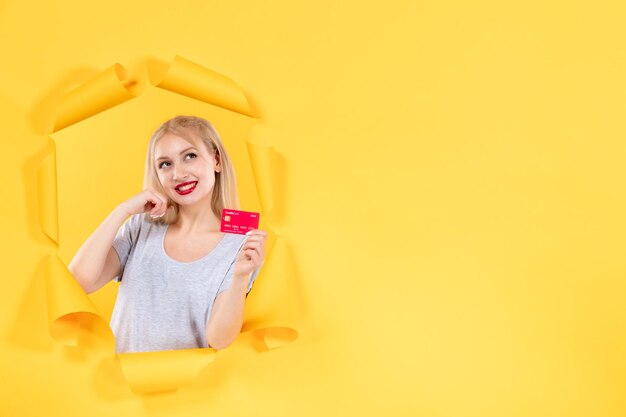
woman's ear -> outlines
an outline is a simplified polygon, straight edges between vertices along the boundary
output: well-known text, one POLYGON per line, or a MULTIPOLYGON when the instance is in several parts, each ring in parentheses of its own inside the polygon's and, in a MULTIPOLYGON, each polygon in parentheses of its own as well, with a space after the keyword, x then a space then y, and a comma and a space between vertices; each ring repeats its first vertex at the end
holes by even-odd
POLYGON ((220 161, 219 153, 216 151, 214 155, 215 159, 215 172, 221 172, 221 168, 222 168, 220 161))

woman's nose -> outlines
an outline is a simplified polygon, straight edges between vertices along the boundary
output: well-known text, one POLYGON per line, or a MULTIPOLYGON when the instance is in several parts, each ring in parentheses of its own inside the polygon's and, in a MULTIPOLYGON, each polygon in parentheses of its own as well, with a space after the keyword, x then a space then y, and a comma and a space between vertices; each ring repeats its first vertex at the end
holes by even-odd
POLYGON ((178 181, 183 179, 187 177, 187 175, 184 171, 182 167, 178 166, 173 166, 173 179, 174 181, 178 181))

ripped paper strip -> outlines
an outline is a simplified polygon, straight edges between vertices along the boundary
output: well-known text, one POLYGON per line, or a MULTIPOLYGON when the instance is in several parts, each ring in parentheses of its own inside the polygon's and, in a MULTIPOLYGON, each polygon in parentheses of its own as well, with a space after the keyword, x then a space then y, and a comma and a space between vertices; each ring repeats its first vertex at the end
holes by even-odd
POLYGON ((295 340, 298 336, 297 329, 300 321, 299 312, 298 292, 295 286, 295 267, 290 247, 287 241, 281 237, 271 238, 267 259, 263 268, 266 272, 268 277, 272 277, 272 285, 260 285, 255 291, 254 297, 250 296, 246 303, 246 312, 242 332, 254 332, 261 337, 268 349, 276 348, 295 340))
POLYGON ((208 348, 204 349, 183 349, 179 350, 117 354, 125 377, 129 382, 131 390, 136 393, 166 391, 191 384, 200 371, 214 361, 216 352, 214 349, 208 348), (155 373, 155 366, 159 368, 155 373))
POLYGON ((151 84, 157 87, 239 113, 244 115, 253 116, 249 105, 243 91, 234 81, 227 77, 176 55, 169 68, 159 61, 152 61, 148 68, 149 77, 151 84))
POLYGON ((247 145, 253 171, 255 175, 255 180, 259 194, 261 206, 264 212, 269 214, 273 209, 275 205, 273 200, 273 196, 275 187, 272 182, 272 178, 277 178, 277 172, 275 172, 277 165, 275 160, 275 153, 272 146, 258 144, 248 141, 247 145))
POLYGON ((39 168, 37 175, 37 187, 39 211, 39 219, 40 225, 44 233, 58 244, 58 215, 57 192, 56 165, 56 153, 53 148, 53 151, 45 156, 39 168))
MULTIPOLYGON (((298 296, 295 285, 295 269, 289 244, 286 239, 276 235, 269 224, 268 250, 264 267, 247 300, 242 332, 253 332, 264 342, 266 349, 273 349, 295 340, 299 321, 298 296)), ((109 325, 57 255, 52 256, 47 264, 46 277, 50 332, 54 339, 68 346, 80 346, 83 340, 91 338, 114 348, 113 336, 109 325)), ((133 393, 142 393, 177 389, 191 383, 201 370, 214 361, 216 351, 208 348, 117 354, 123 373, 133 393)), ((159 62, 150 63, 147 71, 154 86, 181 95, 249 116, 252 112, 243 92, 231 79, 177 56, 169 66, 159 62)), ((55 131, 68 127, 138 96, 137 81, 129 78, 125 69, 117 64, 68 93, 58 107, 54 127, 55 131)), ((58 241, 57 179, 54 153, 44 159, 40 168, 39 185, 39 206, 41 227, 48 236, 58 241)), ((247 143, 258 195, 263 209, 269 212, 273 209, 276 194, 281 191, 274 186, 272 177, 280 174, 272 165, 274 150, 271 146, 253 145, 248 139, 247 143)))
POLYGON ((68 346, 77 346, 89 337, 99 339, 114 349, 112 332, 108 324, 60 259, 55 255, 50 255, 47 261, 46 268, 46 292, 50 332, 54 339, 68 346))
POLYGON ((133 93, 131 87, 137 84, 132 80, 127 80, 128 75, 126 69, 119 64, 116 64, 84 83, 64 96, 61 101, 57 110, 54 128, 55 132, 120 104, 137 96, 137 92, 133 93))

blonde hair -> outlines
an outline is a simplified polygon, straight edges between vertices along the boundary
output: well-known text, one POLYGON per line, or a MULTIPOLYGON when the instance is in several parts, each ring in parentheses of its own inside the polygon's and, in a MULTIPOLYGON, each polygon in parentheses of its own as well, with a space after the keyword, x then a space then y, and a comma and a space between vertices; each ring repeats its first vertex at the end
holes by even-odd
MULTIPOLYGON (((144 178, 144 189, 149 188, 164 194, 164 190, 158 179, 155 163, 155 153, 156 143, 167 133, 172 133, 197 145, 201 141, 206 147, 210 154, 217 157, 221 165, 221 172, 215 172, 215 184, 213 188, 211 203, 211 209, 217 217, 221 218, 222 209, 227 208, 239 209, 239 202, 236 184, 235 172, 231 161, 215 128, 205 119, 193 116, 177 116, 165 122, 153 133, 148 146, 144 178)), ((179 205, 168 198, 168 208, 165 215, 156 219, 151 218, 149 213, 145 213, 144 218, 150 222, 160 224, 171 224, 177 220, 179 211, 179 205)))

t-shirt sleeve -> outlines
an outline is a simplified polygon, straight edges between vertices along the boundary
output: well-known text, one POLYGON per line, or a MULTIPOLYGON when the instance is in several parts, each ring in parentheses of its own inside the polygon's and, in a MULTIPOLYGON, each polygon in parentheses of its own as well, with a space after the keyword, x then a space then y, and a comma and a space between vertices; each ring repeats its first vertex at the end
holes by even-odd
MULTIPOLYGON (((234 272, 235 260, 230 266, 223 281, 222 282, 218 290, 218 294, 230 288, 232 281, 234 272)), ((253 272, 250 278, 248 287, 245 293, 249 293, 256 278, 256 277, 260 271, 260 268, 253 272)))
POLYGON ((117 233, 112 245, 119 257, 121 267, 119 276, 114 279, 115 281, 120 282, 122 278, 125 266, 128 258, 133 247, 136 243, 138 239, 142 220, 141 218, 142 214, 135 214, 121 226, 117 233))

